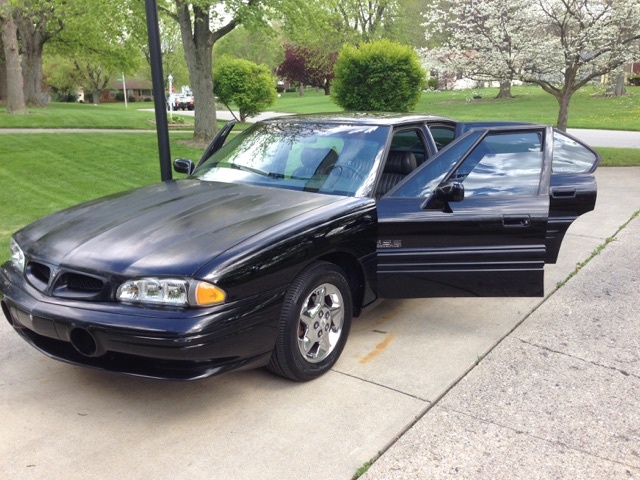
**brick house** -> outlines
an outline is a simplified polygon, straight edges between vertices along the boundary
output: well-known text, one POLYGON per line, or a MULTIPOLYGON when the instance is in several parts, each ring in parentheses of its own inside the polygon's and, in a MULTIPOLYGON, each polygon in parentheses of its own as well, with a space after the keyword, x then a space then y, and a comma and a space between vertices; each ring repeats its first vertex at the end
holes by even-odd
MULTIPOLYGON (((129 99, 133 99, 135 101, 153 101, 152 81, 142 80, 133 78, 129 79, 125 77, 125 82, 129 99)), ((122 81, 114 81, 110 82, 106 89, 102 91, 102 94, 100 98, 100 103, 106 103, 120 101, 116 98, 123 98, 123 88, 122 81)))

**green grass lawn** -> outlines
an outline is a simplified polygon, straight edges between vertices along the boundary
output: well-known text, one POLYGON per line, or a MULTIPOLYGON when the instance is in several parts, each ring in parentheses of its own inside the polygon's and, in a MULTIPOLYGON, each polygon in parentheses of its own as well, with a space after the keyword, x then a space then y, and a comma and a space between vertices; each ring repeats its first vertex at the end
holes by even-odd
POLYGON ((143 102, 129 105, 129 108, 125 108, 124 103, 112 103, 99 105, 75 103, 52 103, 46 108, 30 108, 28 115, 7 115, 5 106, 0 106, 0 128, 78 128, 101 129, 155 129, 155 115, 153 111, 148 112, 143 109, 153 109, 153 103, 143 102))
POLYGON ((598 147, 594 149, 601 155, 601 162, 600 166, 611 167, 619 167, 640 166, 640 149, 632 148, 620 148, 598 147))

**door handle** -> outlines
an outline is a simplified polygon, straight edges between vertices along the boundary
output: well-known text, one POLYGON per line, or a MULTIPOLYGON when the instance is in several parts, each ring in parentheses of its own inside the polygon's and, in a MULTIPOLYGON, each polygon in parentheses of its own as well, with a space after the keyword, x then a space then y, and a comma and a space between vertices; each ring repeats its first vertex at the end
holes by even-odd
POLYGON ((576 197, 577 192, 575 187, 555 187, 551 189, 551 197, 555 199, 571 199, 576 197))
POLYGON ((523 228, 530 227, 531 223, 530 215, 503 215, 502 219, 503 221, 503 226, 506 228, 523 228))

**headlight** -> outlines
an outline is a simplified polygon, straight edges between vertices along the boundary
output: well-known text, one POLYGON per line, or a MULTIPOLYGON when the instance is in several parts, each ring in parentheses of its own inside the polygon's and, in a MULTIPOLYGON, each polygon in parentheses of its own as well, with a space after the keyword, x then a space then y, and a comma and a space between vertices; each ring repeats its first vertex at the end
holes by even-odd
POLYGON ((206 282, 175 278, 140 278, 127 281, 119 286, 116 295, 117 300, 125 302, 143 303, 180 306, 209 306, 224 302, 226 295, 224 291, 216 286, 206 282))
POLYGON ((23 273, 25 266, 25 258, 24 254, 22 250, 15 240, 12 237, 10 241, 11 260, 16 269, 23 273))

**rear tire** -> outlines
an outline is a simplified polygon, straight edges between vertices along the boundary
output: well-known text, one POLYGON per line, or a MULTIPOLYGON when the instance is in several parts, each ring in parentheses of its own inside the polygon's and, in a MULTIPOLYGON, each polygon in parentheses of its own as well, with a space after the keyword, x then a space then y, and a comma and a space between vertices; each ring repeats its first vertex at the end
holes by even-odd
POLYGON ((337 266, 326 262, 315 262, 295 278, 286 294, 280 319, 277 341, 268 367, 272 372, 295 381, 306 381, 314 379, 325 373, 335 364, 343 350, 350 331, 352 316, 352 307, 351 290, 344 274, 337 266))

